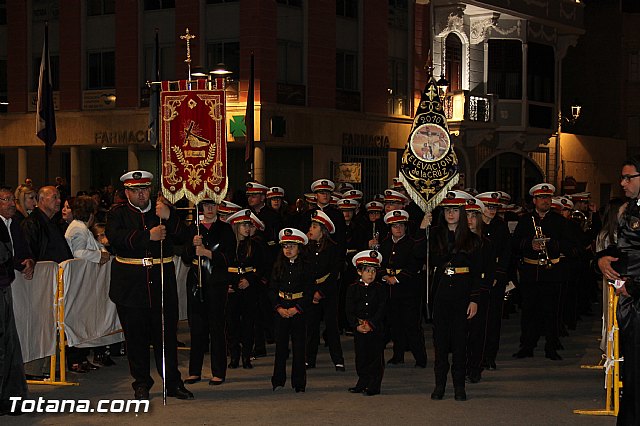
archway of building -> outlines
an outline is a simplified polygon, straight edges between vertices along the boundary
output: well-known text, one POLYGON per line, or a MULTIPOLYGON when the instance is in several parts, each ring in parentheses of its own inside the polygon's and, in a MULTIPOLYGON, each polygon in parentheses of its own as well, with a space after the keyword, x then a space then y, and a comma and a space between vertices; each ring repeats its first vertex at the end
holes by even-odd
POLYGON ((478 169, 475 177, 476 189, 481 192, 498 190, 506 192, 512 196, 512 203, 521 204, 521 200, 526 200, 529 188, 538 183, 542 183, 544 174, 537 164, 530 157, 514 152, 503 152, 495 155, 486 160, 478 169))

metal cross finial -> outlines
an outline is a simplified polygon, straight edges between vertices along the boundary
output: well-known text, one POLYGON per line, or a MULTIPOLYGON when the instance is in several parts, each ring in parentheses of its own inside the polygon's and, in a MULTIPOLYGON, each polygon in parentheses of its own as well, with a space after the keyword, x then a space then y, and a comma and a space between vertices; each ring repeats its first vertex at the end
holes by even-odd
POLYGON ((190 28, 186 28, 186 34, 180 36, 180 39, 186 40, 186 47, 187 57, 184 62, 188 64, 192 63, 191 62, 190 45, 190 40, 196 38, 196 36, 192 34, 190 34, 189 29, 190 28))

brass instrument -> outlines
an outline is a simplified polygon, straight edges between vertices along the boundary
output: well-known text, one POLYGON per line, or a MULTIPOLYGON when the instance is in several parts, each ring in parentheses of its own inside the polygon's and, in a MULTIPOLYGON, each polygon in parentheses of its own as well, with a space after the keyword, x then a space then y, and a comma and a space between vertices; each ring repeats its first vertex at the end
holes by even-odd
POLYGON ((580 227, 580 228, 583 232, 587 232, 589 229, 591 225, 589 220, 586 215, 582 211, 578 210, 575 210, 571 212, 571 214, 570 219, 576 222, 580 227))
POLYGON ((550 259, 547 248, 546 243, 551 238, 545 237, 542 231, 542 227, 536 224, 535 218, 532 214, 532 219, 535 233, 535 237, 532 242, 536 242, 540 244, 541 250, 538 261, 538 265, 543 267, 547 269, 551 268, 553 265, 550 259))
POLYGON ((374 221, 373 223, 373 236, 372 234, 373 240, 374 240, 378 243, 373 246, 373 250, 379 251, 380 246, 378 239, 379 237, 379 233, 376 229, 376 225, 374 221))

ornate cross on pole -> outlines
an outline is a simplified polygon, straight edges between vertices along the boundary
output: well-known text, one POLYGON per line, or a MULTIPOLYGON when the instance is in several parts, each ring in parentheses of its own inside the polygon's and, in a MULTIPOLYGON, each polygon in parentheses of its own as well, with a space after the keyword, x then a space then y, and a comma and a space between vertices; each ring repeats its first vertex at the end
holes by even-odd
POLYGON ((186 40, 186 58, 183 62, 187 63, 188 69, 188 80, 191 81, 191 71, 190 67, 191 61, 190 42, 191 40, 196 38, 196 36, 192 34, 190 34, 189 29, 190 28, 186 28, 186 32, 185 34, 180 36, 180 39, 185 40, 186 40))

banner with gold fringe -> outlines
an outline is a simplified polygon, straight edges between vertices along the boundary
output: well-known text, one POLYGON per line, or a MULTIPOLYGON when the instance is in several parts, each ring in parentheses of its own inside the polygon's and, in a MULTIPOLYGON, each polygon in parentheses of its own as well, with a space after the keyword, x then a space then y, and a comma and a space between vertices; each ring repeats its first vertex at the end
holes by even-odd
POLYGON ((207 88, 207 80, 201 80, 190 82, 183 80, 176 82, 163 81, 160 99, 161 108, 162 179, 161 183, 163 195, 169 202, 174 203, 184 197, 196 205, 207 197, 218 203, 224 199, 228 188, 227 167, 226 114, 226 104, 223 78, 217 78, 211 82, 211 87, 207 88))
POLYGON ((399 177, 411 198, 423 211, 428 212, 433 210, 442 200, 448 191, 458 183, 458 161, 452 145, 442 102, 435 79, 430 76, 422 95, 402 159, 399 177))

